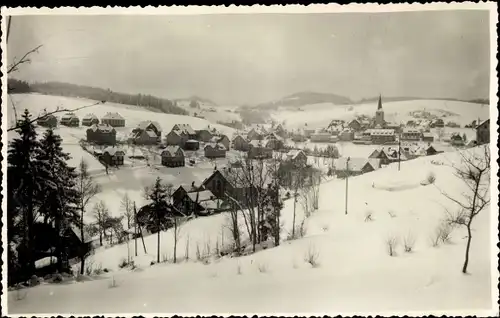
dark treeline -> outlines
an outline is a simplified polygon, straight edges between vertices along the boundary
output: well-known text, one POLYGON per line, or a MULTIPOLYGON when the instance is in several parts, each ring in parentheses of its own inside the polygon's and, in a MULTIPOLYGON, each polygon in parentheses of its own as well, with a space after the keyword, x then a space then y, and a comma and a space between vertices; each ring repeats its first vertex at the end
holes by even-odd
POLYGON ((115 92, 108 89, 58 82, 43 82, 29 83, 15 79, 8 79, 9 93, 21 93, 34 92, 48 95, 52 95, 74 97, 85 98, 99 101, 103 101, 151 108, 166 113, 184 115, 188 115, 187 111, 177 105, 177 103, 168 99, 155 97, 155 96, 143 94, 130 94, 115 92))
MULTIPOLYGON (((386 102, 397 102, 401 101, 420 100, 434 100, 453 101, 466 102, 470 103, 483 104, 488 104, 490 103, 489 99, 485 98, 471 99, 471 100, 452 98, 436 98, 428 97, 430 98, 418 97, 407 97, 401 96, 403 97, 382 97, 383 101, 386 102)), ((357 102, 357 104, 370 103, 378 101, 379 97, 377 96, 378 97, 364 98, 362 99, 357 102)))

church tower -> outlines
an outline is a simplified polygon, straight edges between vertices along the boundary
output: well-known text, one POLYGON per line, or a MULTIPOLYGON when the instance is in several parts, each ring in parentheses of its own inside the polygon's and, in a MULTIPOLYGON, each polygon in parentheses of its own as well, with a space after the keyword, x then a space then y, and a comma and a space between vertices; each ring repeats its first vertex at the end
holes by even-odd
POLYGON ((377 126, 384 127, 385 125, 384 112, 382 108, 382 104, 381 95, 379 95, 378 105, 377 110, 375 114, 375 126, 377 126))

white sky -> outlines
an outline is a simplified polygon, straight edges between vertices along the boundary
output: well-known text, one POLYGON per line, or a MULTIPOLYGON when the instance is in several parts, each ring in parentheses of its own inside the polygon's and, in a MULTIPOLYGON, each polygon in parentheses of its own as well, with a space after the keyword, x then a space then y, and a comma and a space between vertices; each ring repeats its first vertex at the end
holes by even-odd
POLYGON ((423 12, 373 13, 271 14, 172 16, 15 16, 12 20, 12 27, 8 45, 9 61, 40 43, 44 45, 38 54, 13 77, 30 81, 60 81, 106 88, 122 92, 152 94, 169 98, 187 97, 194 94, 212 99, 220 104, 236 104, 265 102, 300 91, 313 91, 339 94, 355 99, 374 96, 381 93, 385 96, 403 96, 468 98, 489 97, 489 11, 428 11, 423 12))

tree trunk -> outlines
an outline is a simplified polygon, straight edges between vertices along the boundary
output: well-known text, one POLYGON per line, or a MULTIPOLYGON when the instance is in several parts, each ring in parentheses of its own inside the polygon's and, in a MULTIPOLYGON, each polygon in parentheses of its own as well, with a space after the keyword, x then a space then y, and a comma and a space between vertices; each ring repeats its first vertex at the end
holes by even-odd
POLYGON ((85 262, 85 249, 84 230, 84 223, 83 219, 84 211, 83 205, 82 204, 81 213, 81 217, 80 222, 81 220, 80 229, 81 239, 80 256, 81 260, 80 273, 82 275, 84 274, 85 262))
POLYGON ((462 270, 463 273, 466 274, 469 260, 469 254, 471 242, 472 237, 471 236, 471 230, 470 225, 469 223, 467 227, 468 235, 467 244, 465 254, 465 258, 462 270))
POLYGON ((294 194, 293 201, 294 199, 293 212, 292 230, 292 238, 295 238, 295 234, 296 214, 296 205, 297 195, 297 191, 295 191, 294 194))
POLYGON ((57 268, 57 269, 60 274, 62 271, 62 252, 61 231, 61 222, 60 217, 61 216, 57 215, 55 221, 55 229, 57 234, 56 245, 57 268))
POLYGON ((174 264, 176 263, 176 259, 177 245, 177 234, 178 236, 177 229, 177 218, 174 217, 174 243, 173 260, 174 264))
POLYGON ((161 262, 160 261, 160 229, 158 226, 157 241, 157 263, 161 262))

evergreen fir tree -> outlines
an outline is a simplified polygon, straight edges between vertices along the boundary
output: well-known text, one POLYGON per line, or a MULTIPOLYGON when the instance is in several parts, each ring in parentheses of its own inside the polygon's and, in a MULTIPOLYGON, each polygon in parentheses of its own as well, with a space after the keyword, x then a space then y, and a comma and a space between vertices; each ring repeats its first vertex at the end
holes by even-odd
POLYGON ((8 193, 9 197, 8 212, 9 225, 19 224, 20 228, 18 229, 23 236, 21 241, 18 261, 22 268, 22 273, 24 277, 28 277, 32 275, 35 269, 34 262, 34 235, 33 226, 35 218, 36 198, 39 188, 38 172, 39 168, 36 156, 40 149, 40 144, 37 139, 37 135, 34 123, 31 123, 31 116, 28 110, 25 110, 19 123, 16 131, 19 135, 9 145, 7 162, 8 161, 8 193))
POLYGON ((57 261, 57 267, 60 272, 63 270, 63 262, 66 258, 63 252, 66 250, 65 242, 62 238, 65 232, 69 227, 78 223, 78 217, 76 209, 78 202, 77 193, 75 189, 75 183, 77 175, 74 167, 68 166, 67 161, 72 157, 63 151, 61 146, 62 138, 49 128, 45 133, 41 142, 41 150, 38 154, 37 158, 40 165, 40 177, 43 181, 39 195, 40 213, 44 218, 44 223, 53 223, 58 239, 55 246, 57 261))

